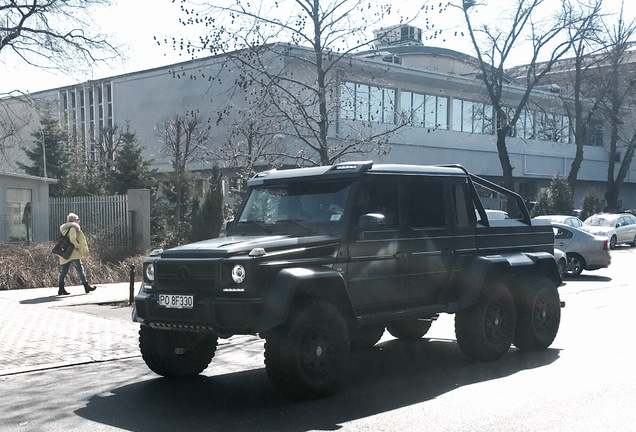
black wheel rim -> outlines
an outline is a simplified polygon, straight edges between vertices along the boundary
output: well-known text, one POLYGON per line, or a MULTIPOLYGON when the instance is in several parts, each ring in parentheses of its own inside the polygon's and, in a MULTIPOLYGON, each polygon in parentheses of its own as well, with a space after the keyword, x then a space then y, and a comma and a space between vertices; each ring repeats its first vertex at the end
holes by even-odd
POLYGON ((486 312, 485 327, 485 332, 488 339, 492 342, 498 342, 502 341, 507 337, 509 324, 509 315, 504 305, 500 302, 494 302, 489 305, 486 312))
POLYGON ((303 369, 307 374, 313 377, 320 377, 325 375, 332 367, 335 355, 334 343, 328 330, 324 328, 312 328, 306 333, 301 346, 301 361, 303 369))
POLYGON ((550 298, 546 296, 540 296, 537 300, 533 312, 533 321, 535 329, 539 334, 546 334, 550 333, 554 326, 554 318, 553 305, 550 298))

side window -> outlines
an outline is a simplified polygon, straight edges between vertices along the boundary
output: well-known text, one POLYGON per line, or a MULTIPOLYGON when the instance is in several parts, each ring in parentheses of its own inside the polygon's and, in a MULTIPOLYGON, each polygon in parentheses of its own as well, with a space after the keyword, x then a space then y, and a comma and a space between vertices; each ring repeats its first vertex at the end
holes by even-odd
POLYGON ((379 181, 372 180, 363 182, 356 198, 354 212, 354 217, 356 221, 362 215, 372 213, 376 213, 384 215, 386 222, 386 228, 391 229, 397 229, 399 225, 399 212, 398 187, 397 182, 391 180, 379 181))
POLYGON ((444 201, 444 193, 442 181, 436 180, 431 181, 417 179, 408 182, 406 186, 406 196, 408 212, 411 227, 416 228, 438 228, 446 226, 446 209, 444 201))
POLYGON ((555 228, 555 238, 558 239, 568 239, 572 237, 573 235, 571 232, 562 228, 555 228))
POLYGON ((467 201, 467 184, 454 184, 451 190, 455 213, 454 217, 456 225, 460 227, 464 227, 469 226, 470 220, 469 211, 467 201))

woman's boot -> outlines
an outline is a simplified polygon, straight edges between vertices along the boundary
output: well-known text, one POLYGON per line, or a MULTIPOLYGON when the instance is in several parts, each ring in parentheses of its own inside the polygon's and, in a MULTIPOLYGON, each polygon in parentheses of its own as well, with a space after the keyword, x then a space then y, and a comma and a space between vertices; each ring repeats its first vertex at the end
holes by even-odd
POLYGON ((70 293, 65 290, 65 287, 63 282, 59 284, 58 294, 56 295, 69 295, 70 293))
POLYGON ((85 289, 85 292, 88 293, 95 290, 98 287, 94 286, 92 287, 87 283, 89 282, 84 282, 83 285, 85 289))

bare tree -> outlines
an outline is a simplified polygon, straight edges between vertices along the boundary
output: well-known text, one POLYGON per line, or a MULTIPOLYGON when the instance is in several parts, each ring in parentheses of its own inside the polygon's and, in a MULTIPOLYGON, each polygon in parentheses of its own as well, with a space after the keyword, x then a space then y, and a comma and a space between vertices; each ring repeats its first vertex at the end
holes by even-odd
MULTIPOLYGON (((249 92, 255 87, 266 89, 269 116, 277 115, 281 126, 278 135, 287 137, 298 145, 297 152, 285 155, 308 164, 325 165, 353 154, 367 154, 370 147, 380 149, 394 128, 380 127, 366 123, 364 133, 335 142, 330 130, 338 114, 339 86, 348 71, 361 66, 355 64, 352 54, 371 44, 374 40, 365 36, 365 32, 380 25, 395 9, 390 2, 373 7, 374 2, 359 0, 283 0, 276 2, 244 2, 237 0, 223 4, 219 2, 202 8, 183 6, 186 16, 182 21, 186 25, 202 25, 205 30, 198 42, 173 40, 175 46, 192 54, 204 53, 223 54, 228 63, 227 68, 237 71, 240 76, 236 83, 249 92), (272 41, 287 41, 278 44, 272 41)), ((399 16, 398 23, 409 21, 405 16, 399 16)))
POLYGON ((560 13, 550 19, 534 17, 539 11, 539 7, 545 4, 544 0, 516 0, 509 2, 514 6, 509 17, 502 11, 495 27, 485 24, 475 27, 473 23, 473 17, 480 5, 476 0, 462 0, 460 7, 463 12, 469 35, 478 60, 479 74, 485 85, 487 95, 495 112, 497 123, 496 133, 498 154, 502 169, 503 185, 510 189, 514 188, 513 167, 510 160, 506 139, 514 128, 529 102, 533 90, 558 61, 567 53, 573 43, 581 35, 575 34, 568 38, 562 38, 566 29, 572 28, 571 15, 560 13), (506 70, 510 58, 515 49, 525 41, 529 41, 531 49, 530 62, 524 69, 523 84, 524 88, 519 100, 514 103, 505 99, 505 90, 509 81, 506 70), (506 104, 512 104, 513 110, 506 109, 506 104), (547 60, 540 63, 539 59, 547 56, 547 60))
POLYGON ((636 106, 636 81, 634 77, 636 73, 633 60, 635 55, 633 38, 636 32, 636 21, 624 21, 623 11, 621 11, 618 21, 614 26, 607 26, 606 31, 609 37, 609 42, 606 61, 602 68, 604 79, 609 82, 608 96, 604 105, 604 113, 610 129, 609 156, 607 178, 607 188, 605 194, 606 204, 609 210, 618 211, 618 200, 620 189, 627 175, 636 147, 636 130, 632 127, 632 132, 624 135, 628 118, 628 112, 636 106), (619 147, 623 147, 623 153, 617 173, 615 166, 618 159, 619 147))
POLYGON ((209 140, 209 126, 206 126, 204 121, 198 112, 190 112, 183 116, 177 115, 157 127, 159 137, 162 141, 164 153, 171 158, 173 171, 171 175, 172 179, 172 190, 175 200, 175 228, 180 231, 181 218, 185 197, 190 186, 188 165, 200 156, 209 140))
MULTIPOLYGON (((91 16, 95 6, 108 6, 111 0, 34 0, 22 1, 8 0, 0 3, 0 62, 6 65, 27 64, 34 68, 53 69, 69 72, 76 71, 78 67, 92 67, 95 63, 107 61, 119 55, 118 49, 110 43, 107 37, 94 31, 95 27, 91 16)), ((12 115, 7 101, 0 100, 0 153, 6 152, 22 134, 20 131, 29 124, 12 115)), ((0 94, 0 97, 9 96, 21 99, 23 103, 29 104, 36 111, 37 107, 29 97, 17 90, 4 94, 0 94)))
POLYGON ((575 190, 578 174, 584 158, 584 146, 588 144, 588 135, 594 133, 593 127, 599 114, 599 109, 607 94, 610 85, 607 80, 598 81, 599 85, 594 85, 597 81, 593 79, 593 71, 597 69, 606 57, 600 52, 605 43, 603 39, 604 34, 601 23, 602 16, 601 12, 602 0, 594 0, 588 4, 577 1, 564 0, 564 6, 566 13, 571 15, 570 20, 574 26, 568 29, 569 38, 573 41, 572 50, 574 57, 566 63, 568 70, 564 73, 567 84, 571 86, 571 92, 565 95, 561 94, 564 106, 570 120, 569 123, 572 130, 576 148, 567 178, 568 183, 573 195, 575 190), (594 91, 590 87, 597 87, 594 91))
POLYGON ((8 52, 15 54, 19 60, 35 67, 52 67, 63 70, 70 70, 79 63, 88 65, 118 54, 116 49, 105 36, 91 32, 95 27, 91 17, 92 6, 110 4, 110 0, 39 0, 21 1, 9 0, 0 5, 0 52, 5 63, 8 52))

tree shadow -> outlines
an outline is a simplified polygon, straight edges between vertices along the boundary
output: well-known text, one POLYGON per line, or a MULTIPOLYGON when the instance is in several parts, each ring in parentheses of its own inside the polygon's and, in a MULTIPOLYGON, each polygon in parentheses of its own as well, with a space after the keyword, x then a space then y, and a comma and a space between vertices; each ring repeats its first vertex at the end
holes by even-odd
POLYGON ((108 395, 96 395, 90 398, 87 406, 76 411, 82 418, 130 431, 150 432, 180 430, 237 431, 281 431, 337 430, 347 422, 430 400, 464 386, 509 376, 518 372, 548 365, 559 358, 559 350, 551 349, 540 352, 523 354, 514 348, 500 361, 485 363, 474 363, 467 360, 460 352, 454 340, 424 339, 414 343, 392 340, 377 345, 371 349, 354 353, 344 388, 334 396, 312 401, 290 401, 278 394, 267 378, 265 370, 260 369, 214 376, 201 376, 187 380, 152 379, 112 389, 108 395))

